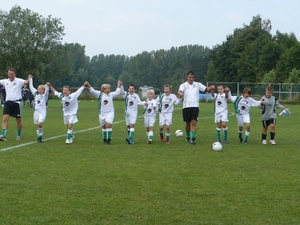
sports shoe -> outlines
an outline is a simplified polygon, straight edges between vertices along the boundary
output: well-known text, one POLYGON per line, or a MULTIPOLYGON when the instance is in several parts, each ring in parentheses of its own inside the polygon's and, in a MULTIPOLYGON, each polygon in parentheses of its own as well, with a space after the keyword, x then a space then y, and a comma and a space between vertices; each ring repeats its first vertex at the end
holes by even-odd
POLYGON ((105 139, 103 139, 104 144, 106 144, 107 140, 105 139))
POLYGON ((221 140, 217 140, 217 142, 221 143, 221 140))
POLYGON ((111 139, 107 139, 106 144, 109 145, 110 145, 111 139))
POLYGON ((165 141, 166 144, 170 144, 170 141, 168 140, 165 141))
POLYGON ((152 144, 152 140, 150 139, 148 139, 147 143, 150 144, 152 144))
POLYGON ((264 139, 263 141, 262 139, 262 144, 266 145, 267 143, 268 142, 264 139))
POLYGON ((134 141, 128 138, 126 138, 127 143, 130 144, 134 144, 134 141))
POLYGON ((187 137, 186 140, 187 144, 188 143, 190 142, 190 138, 187 137))
POLYGON ((224 138, 224 143, 227 144, 229 143, 227 142, 229 142, 227 138, 225 140, 224 138))
POLYGON ((242 144, 246 145, 247 144, 247 140, 244 140, 243 139, 242 144))
POLYGON ((275 140, 270 140, 270 144, 272 145, 276 145, 276 144, 275 140))
POLYGON ((43 142, 41 137, 40 136, 37 140, 38 143, 42 143, 43 142))
POLYGON ((17 140, 22 140, 21 136, 17 136, 16 139, 17 140))
POLYGON ((68 144, 70 144, 74 141, 71 139, 66 139, 65 143, 68 144))
POLYGON ((190 138, 189 143, 195 145, 196 144, 195 139, 195 138, 191 139, 190 138))
POLYGON ((75 135, 72 135, 71 138, 73 142, 75 138, 75 135))
POLYGON ((6 141, 7 140, 6 137, 7 136, 1 135, 0 136, 0 141, 6 141))
POLYGON ((163 143, 165 140, 163 135, 160 135, 160 139, 163 143))
POLYGON ((243 138, 239 138, 240 143, 243 143, 243 138))

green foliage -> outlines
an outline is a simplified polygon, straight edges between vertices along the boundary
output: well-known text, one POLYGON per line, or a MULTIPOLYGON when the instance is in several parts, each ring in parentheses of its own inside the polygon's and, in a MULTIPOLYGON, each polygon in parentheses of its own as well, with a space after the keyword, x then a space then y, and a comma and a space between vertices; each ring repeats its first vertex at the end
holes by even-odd
POLYGON ((286 81, 285 83, 300 83, 300 70, 298 70, 294 68, 292 71, 292 72, 289 73, 289 77, 286 81))

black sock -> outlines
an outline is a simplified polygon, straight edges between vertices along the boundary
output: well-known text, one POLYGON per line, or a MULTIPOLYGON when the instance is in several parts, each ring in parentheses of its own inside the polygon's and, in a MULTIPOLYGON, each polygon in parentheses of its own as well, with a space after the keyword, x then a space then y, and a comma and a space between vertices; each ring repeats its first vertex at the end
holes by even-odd
POLYGON ((274 133, 270 132, 270 140, 274 140, 275 136, 275 131, 274 133))
POLYGON ((267 134, 262 134, 262 140, 266 140, 267 134))

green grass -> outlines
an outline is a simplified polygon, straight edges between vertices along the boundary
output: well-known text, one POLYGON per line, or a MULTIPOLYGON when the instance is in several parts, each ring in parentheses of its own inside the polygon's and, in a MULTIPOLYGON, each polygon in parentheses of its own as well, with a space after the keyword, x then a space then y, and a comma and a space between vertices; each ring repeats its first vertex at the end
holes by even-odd
MULTIPOLYGON (((138 119, 136 127, 135 145, 128 145, 125 140, 126 134, 122 101, 115 101, 116 112, 112 144, 108 146, 103 144, 99 126, 96 101, 80 101, 78 115, 79 121, 74 127, 76 138, 73 144, 67 146, 64 142, 67 129, 63 122, 62 111, 58 100, 50 100, 46 122, 44 124, 44 143, 40 144, 36 143, 36 128, 32 121, 33 110, 25 107, 23 115, 23 138, 21 142, 15 140, 15 131, 16 123, 12 117, 9 122, 8 141, 0 143, 0 224, 146 224, 289 224, 300 224, 300 190, 299 115, 299 105, 288 105, 292 113, 289 117, 278 117, 276 129, 276 146, 261 144, 261 130, 260 109, 251 108, 251 132, 248 145, 241 145, 237 138, 237 126, 235 116, 229 116, 229 144, 223 146, 223 150, 219 152, 212 151, 211 146, 216 139, 215 128, 213 121, 213 103, 201 103, 196 146, 188 145, 183 138, 174 137, 174 131, 178 129, 184 130, 180 107, 175 110, 173 118, 171 144, 167 145, 159 141, 157 130, 158 120, 155 129, 155 142, 148 146, 142 117, 138 119)), ((231 103, 228 110, 232 112, 233 107, 231 103)))

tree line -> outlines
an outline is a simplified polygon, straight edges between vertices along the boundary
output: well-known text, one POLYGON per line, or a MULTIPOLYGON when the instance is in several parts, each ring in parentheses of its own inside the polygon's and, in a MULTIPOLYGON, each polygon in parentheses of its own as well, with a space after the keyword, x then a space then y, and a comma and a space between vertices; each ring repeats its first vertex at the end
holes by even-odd
POLYGON ((166 83, 171 84, 175 88, 184 81, 187 70, 195 71, 195 80, 202 82, 211 81, 232 82, 295 83, 300 83, 300 44, 294 33, 287 34, 279 31, 273 36, 271 32, 271 21, 267 19, 263 20, 260 15, 254 16, 249 24, 244 24, 242 28, 236 28, 233 33, 227 36, 225 41, 210 48, 200 45, 188 45, 176 47, 166 50, 146 51, 131 57, 124 55, 109 55, 99 54, 89 58, 85 53, 85 46, 75 43, 62 43, 64 32, 64 27, 59 18, 43 17, 37 13, 16 5, 8 12, 0 10, 0 71, 5 77, 9 66, 17 69, 18 75, 25 78, 29 73, 34 75, 35 82, 42 83, 50 81, 58 87, 67 84, 74 87, 81 86, 86 79, 95 86, 105 83, 115 85, 118 79, 122 80, 126 86, 130 83, 150 85, 161 87, 166 83))

